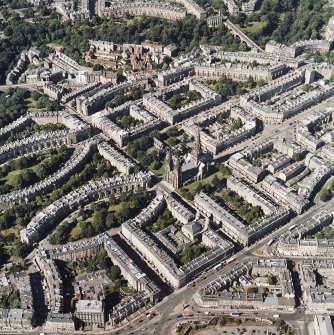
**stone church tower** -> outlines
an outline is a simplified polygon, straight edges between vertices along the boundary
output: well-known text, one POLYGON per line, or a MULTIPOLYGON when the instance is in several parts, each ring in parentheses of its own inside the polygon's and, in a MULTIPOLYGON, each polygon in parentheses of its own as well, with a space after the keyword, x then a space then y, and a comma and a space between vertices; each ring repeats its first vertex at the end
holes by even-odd
POLYGON ((173 187, 177 189, 180 188, 181 184, 181 166, 180 159, 177 155, 177 157, 173 157, 170 151, 169 151, 167 155, 167 161, 165 169, 164 178, 165 181, 173 185, 173 187))
POLYGON ((196 163, 197 164, 200 159, 202 155, 202 149, 200 136, 200 132, 198 129, 195 139, 195 143, 192 152, 193 159, 196 163))

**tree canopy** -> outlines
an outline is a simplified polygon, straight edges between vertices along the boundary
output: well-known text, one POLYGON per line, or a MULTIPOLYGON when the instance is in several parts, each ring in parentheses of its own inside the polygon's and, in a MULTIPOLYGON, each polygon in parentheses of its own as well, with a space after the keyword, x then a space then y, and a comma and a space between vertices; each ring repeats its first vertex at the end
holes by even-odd
POLYGON ((323 27, 327 24, 330 17, 334 15, 333 9, 328 7, 327 0, 264 0, 259 10, 248 16, 241 13, 234 17, 232 20, 244 27, 247 35, 263 47, 270 38, 280 43, 291 44, 300 40, 317 39, 322 39, 321 35, 323 27))

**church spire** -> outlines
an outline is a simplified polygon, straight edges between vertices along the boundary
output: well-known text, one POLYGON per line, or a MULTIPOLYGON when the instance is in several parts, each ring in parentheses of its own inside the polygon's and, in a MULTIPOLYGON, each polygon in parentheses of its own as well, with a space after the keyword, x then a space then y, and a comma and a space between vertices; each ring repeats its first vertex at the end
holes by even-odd
POLYGON ((171 150, 168 150, 167 155, 167 162, 166 167, 169 167, 170 170, 174 169, 173 168, 173 162, 171 152, 171 150))
POLYGON ((194 147, 193 150, 193 156, 196 161, 197 162, 200 158, 202 154, 201 140, 200 135, 200 130, 198 129, 196 134, 194 147))
POLYGON ((179 171, 181 168, 180 156, 178 155, 177 155, 175 160, 175 164, 174 168, 175 172, 179 172, 179 171))

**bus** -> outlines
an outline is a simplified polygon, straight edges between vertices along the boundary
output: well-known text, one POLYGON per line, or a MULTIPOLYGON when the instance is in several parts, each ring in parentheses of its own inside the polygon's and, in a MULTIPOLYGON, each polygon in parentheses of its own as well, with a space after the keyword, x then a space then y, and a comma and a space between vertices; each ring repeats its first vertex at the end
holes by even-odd
POLYGON ((231 312, 230 315, 232 317, 239 317, 241 314, 242 313, 236 312, 231 312))
POLYGON ((217 270, 220 269, 223 264, 224 263, 220 263, 216 265, 213 267, 214 272, 215 271, 217 270))
POLYGON ((273 243, 275 239, 271 239, 267 244, 267 246, 269 246, 273 243))
POLYGON ((228 264, 234 261, 235 261, 235 257, 231 258, 225 262, 227 263, 225 264, 228 264))
POLYGON ((292 225, 289 229, 289 231, 293 230, 296 226, 297 225, 292 225))

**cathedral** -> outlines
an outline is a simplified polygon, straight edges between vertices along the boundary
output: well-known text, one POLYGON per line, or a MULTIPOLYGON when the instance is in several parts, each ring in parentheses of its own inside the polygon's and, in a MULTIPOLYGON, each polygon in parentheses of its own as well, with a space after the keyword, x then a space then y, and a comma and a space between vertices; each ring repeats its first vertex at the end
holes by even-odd
POLYGON ((181 187, 186 184, 196 180, 200 180, 207 176, 208 172, 208 165, 212 160, 212 155, 209 153, 203 153, 201 145, 200 133, 198 132, 196 137, 194 146, 192 152, 182 156, 171 155, 171 151, 168 152, 167 157, 167 163, 165 169, 164 180, 169 183, 173 185, 173 187, 177 189, 181 187))

